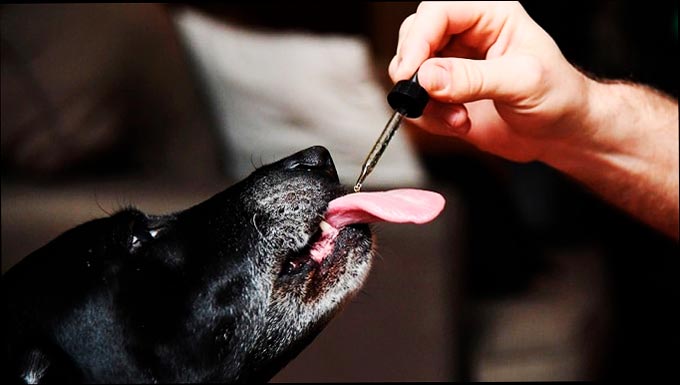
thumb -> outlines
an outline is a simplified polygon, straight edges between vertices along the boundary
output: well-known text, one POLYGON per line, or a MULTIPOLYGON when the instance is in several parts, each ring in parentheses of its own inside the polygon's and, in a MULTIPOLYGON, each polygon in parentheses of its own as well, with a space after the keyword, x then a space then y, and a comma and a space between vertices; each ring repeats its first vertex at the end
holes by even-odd
POLYGON ((531 56, 522 56, 516 55, 484 60, 477 60, 458 58, 430 58, 422 64, 418 72, 418 81, 428 92, 431 98, 448 103, 465 103, 483 99, 491 99, 511 103, 520 101, 539 92, 543 82, 543 71, 542 66, 538 60, 531 56))

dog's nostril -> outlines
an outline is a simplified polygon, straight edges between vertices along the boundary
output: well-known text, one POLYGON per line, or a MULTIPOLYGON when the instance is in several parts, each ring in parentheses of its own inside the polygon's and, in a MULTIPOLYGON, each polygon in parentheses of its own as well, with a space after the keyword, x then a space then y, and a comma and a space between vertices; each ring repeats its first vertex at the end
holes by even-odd
POLYGON ((285 167, 290 170, 316 170, 324 172, 337 179, 337 173, 330 154, 327 149, 321 146, 314 146, 292 155, 284 161, 285 167))
POLYGON ((305 170, 320 169, 326 167, 322 164, 320 164, 308 162, 301 162, 297 161, 295 162, 291 162, 288 166, 287 168, 293 170, 305 170))

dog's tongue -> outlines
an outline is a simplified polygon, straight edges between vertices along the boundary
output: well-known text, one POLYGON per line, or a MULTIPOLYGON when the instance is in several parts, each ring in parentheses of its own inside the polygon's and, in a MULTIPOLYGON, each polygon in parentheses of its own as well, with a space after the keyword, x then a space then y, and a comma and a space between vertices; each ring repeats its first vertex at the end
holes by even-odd
POLYGON ((410 223, 421 224, 426 223, 436 218, 444 208, 445 200, 440 194, 429 191, 413 189, 397 189, 383 192, 374 192, 352 193, 333 200, 329 204, 325 220, 336 229, 352 224, 384 221, 394 223, 410 223))
POLYGON ((324 222, 331 226, 321 224, 322 232, 321 238, 310 249, 310 257, 318 263, 322 263, 325 257, 332 252, 335 240, 341 228, 356 223, 365 223, 382 221, 396 223, 409 223, 422 224, 430 221, 437 217, 444 208, 445 200, 440 194, 434 192, 414 189, 398 189, 382 192, 358 193, 349 194, 333 200, 329 204, 324 222))

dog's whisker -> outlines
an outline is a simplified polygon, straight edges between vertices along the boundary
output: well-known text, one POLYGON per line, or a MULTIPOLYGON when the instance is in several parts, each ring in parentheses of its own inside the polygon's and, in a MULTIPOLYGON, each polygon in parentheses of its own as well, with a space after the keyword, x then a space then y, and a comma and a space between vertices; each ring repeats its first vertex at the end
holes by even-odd
POLYGON ((373 251, 373 258, 380 260, 381 262, 384 261, 384 257, 382 252, 381 252, 376 249, 374 250, 373 251))
POLYGON ((263 240, 267 245, 269 248, 273 248, 273 246, 269 241, 269 239, 265 237, 258 227, 256 219, 257 213, 253 214, 252 222, 254 227, 256 231, 260 237, 259 239, 263 240))
POLYGON ((357 292, 357 297, 362 298, 360 297, 372 298, 372 294, 367 291, 366 289, 362 288, 357 292))
POLYGON ((95 202, 98 208, 104 213, 108 216, 111 216, 113 213, 106 210, 101 204, 98 198, 98 195, 96 191, 94 193, 95 202))

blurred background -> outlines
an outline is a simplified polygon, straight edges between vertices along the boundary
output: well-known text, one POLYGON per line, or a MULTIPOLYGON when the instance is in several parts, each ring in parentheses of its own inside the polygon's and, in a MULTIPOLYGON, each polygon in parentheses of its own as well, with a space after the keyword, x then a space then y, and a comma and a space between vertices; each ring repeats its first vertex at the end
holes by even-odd
MULTIPOLYGON (((384 98, 391 85, 385 68, 395 52, 399 24, 418 7, 416 2, 345 3, 329 2, 322 4, 124 4, 0 5, 1 78, 2 272, 70 227, 132 204, 154 215, 184 209, 205 199, 247 175, 255 167, 317 143, 330 149, 343 183, 351 186, 361 163, 390 114, 384 98)), ((379 254, 366 287, 302 354, 274 378, 274 382, 331 381, 574 380, 666 377, 677 364, 679 319, 672 310, 679 302, 678 245, 597 199, 590 192, 540 163, 515 164, 481 152, 459 141, 418 132, 407 126, 400 132, 369 181, 373 190, 407 186, 433 189, 447 196, 447 208, 441 217, 427 226, 376 225, 379 254)), ((571 63, 598 77, 626 79, 648 84, 677 97, 677 3, 581 2, 522 2, 529 14, 553 37, 571 63)))

